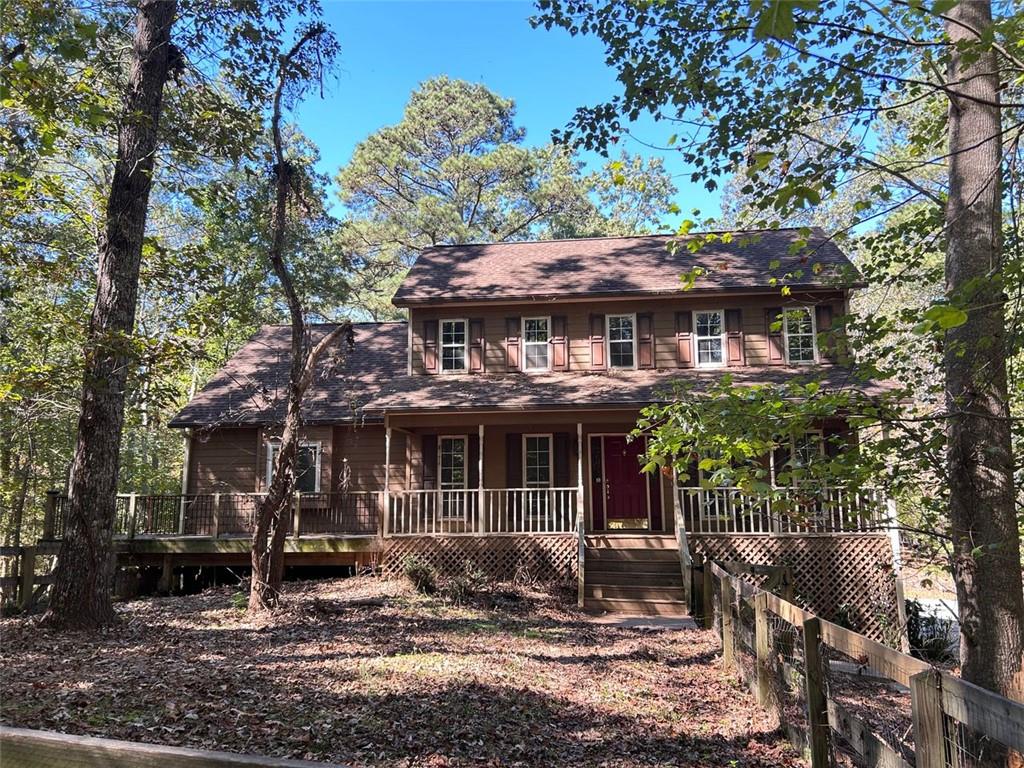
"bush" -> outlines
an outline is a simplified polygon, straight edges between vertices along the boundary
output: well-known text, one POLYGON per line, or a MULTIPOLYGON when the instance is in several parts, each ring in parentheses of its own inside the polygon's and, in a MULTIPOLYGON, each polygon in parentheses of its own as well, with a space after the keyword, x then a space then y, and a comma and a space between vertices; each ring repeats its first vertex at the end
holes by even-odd
POLYGON ((457 604, 464 603, 486 587, 488 579, 485 573, 478 568, 473 562, 467 560, 459 573, 445 583, 444 590, 444 595, 447 600, 457 604))
POLYGON ((437 576, 435 568, 420 557, 414 556, 407 556, 402 563, 402 571, 404 575, 418 592, 425 594, 434 594, 437 590, 437 576))

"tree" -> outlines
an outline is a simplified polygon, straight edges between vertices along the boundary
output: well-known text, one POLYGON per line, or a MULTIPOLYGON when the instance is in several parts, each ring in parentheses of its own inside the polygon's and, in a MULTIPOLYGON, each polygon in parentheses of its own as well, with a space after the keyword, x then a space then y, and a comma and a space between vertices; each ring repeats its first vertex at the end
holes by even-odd
POLYGON ((1020 10, 1010 6, 994 21, 991 2, 979 0, 930 4, 896 2, 888 6, 832 0, 645 4, 541 0, 538 23, 597 36, 604 42, 625 90, 604 106, 580 109, 562 138, 600 149, 623 131, 622 120, 646 112, 671 123, 680 132, 667 140, 693 168, 691 179, 714 189, 723 173, 742 172, 760 215, 775 222, 815 205, 854 178, 869 172, 879 177, 853 204, 860 225, 912 202, 925 209, 900 227, 911 239, 901 249, 914 262, 936 240, 946 245, 946 296, 942 302, 919 310, 923 328, 944 334, 946 408, 928 417, 946 433, 946 462, 953 555, 962 626, 961 658, 964 678, 1012 697, 1024 698, 1024 616, 1006 371, 1005 288, 1012 267, 1001 239, 1019 239, 1019 221, 1002 228, 1002 207, 1017 210, 1019 199, 1003 196, 1004 154, 1020 151, 1023 63, 1013 51, 1024 23, 1020 10), (948 105, 908 137, 908 155, 891 161, 875 152, 880 122, 901 105, 941 102, 948 105), (908 170, 946 164, 945 188, 939 193, 915 180, 908 170), (835 137, 810 130, 824 119, 842 120, 850 129, 835 137), (798 156, 791 151, 795 137, 815 144, 819 151, 798 156))
POLYGON ((357 146, 350 161, 338 174, 339 195, 348 212, 339 237, 339 249, 355 255, 358 261, 353 275, 354 301, 361 310, 377 319, 394 315, 388 301, 402 275, 422 248, 443 244, 637 233, 658 227, 676 189, 660 164, 625 155, 599 173, 585 174, 578 158, 564 148, 550 145, 537 148, 523 146, 525 131, 515 123, 515 105, 481 85, 442 77, 427 81, 414 91, 399 123, 379 130, 357 146))
POLYGON ((50 623, 66 628, 91 628, 113 622, 111 548, 119 453, 124 411, 124 386, 127 375, 130 339, 135 319, 138 278, 165 82, 181 65, 179 50, 171 43, 171 28, 178 8, 173 0, 142 0, 136 19, 132 59, 124 100, 115 167, 106 208, 105 230, 100 234, 98 287, 85 352, 85 369, 76 448, 70 476, 67 530, 60 551, 48 616, 50 623))
POLYGON ((253 532, 251 585, 249 611, 255 613, 271 609, 279 603, 284 566, 284 544, 295 481, 295 467, 302 427, 302 401, 316 374, 322 357, 343 336, 352 344, 352 327, 350 323, 339 323, 312 340, 305 322, 305 313, 286 258, 286 243, 290 203, 301 183, 297 173, 299 167, 286 155, 282 133, 282 99, 288 87, 295 97, 311 78, 320 79, 322 70, 334 57, 337 47, 333 37, 322 24, 309 27, 287 53, 280 57, 277 86, 273 96, 271 126, 273 141, 274 199, 271 218, 271 234, 267 257, 276 276, 288 307, 291 324, 291 358, 286 409, 279 446, 276 452, 268 492, 259 503, 253 532))

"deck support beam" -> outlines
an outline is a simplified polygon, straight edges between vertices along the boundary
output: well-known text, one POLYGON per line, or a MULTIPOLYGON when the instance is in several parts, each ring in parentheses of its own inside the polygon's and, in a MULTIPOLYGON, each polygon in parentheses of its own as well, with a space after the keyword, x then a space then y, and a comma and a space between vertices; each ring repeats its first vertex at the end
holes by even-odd
POLYGON ((388 536, 389 528, 390 506, 390 449, 391 443, 392 429, 390 425, 388 415, 385 413, 384 419, 385 423, 385 466, 383 498, 382 532, 384 536, 388 536))

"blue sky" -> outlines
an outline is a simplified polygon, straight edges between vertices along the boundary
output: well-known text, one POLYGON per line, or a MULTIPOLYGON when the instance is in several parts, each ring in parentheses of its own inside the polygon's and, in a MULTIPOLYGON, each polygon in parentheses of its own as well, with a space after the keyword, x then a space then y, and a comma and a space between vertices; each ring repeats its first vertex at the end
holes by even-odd
MULTIPOLYGON (((613 71, 605 65, 602 46, 592 37, 572 37, 560 30, 533 29, 527 21, 535 9, 531 2, 496 1, 402 2, 395 0, 348 2, 324 0, 325 19, 338 37, 342 48, 336 80, 325 89, 323 101, 315 91, 298 110, 294 119, 319 146, 323 156, 321 170, 332 176, 348 160, 356 144, 378 128, 399 121, 409 94, 420 82, 441 74, 485 84, 501 96, 515 100, 519 124, 527 129, 527 144, 546 144, 553 129, 563 128, 577 107, 600 102, 617 92, 613 71)), ((680 191, 676 201, 684 213, 697 206, 705 215, 718 213, 718 196, 707 193, 701 185, 690 185, 688 169, 671 153, 665 159, 680 191)), ((670 130, 645 120, 632 129, 639 139, 663 144, 670 130)), ((619 144, 635 154, 650 155, 652 151, 627 138, 619 144)), ((589 155, 588 164, 599 165, 601 159, 589 155)))

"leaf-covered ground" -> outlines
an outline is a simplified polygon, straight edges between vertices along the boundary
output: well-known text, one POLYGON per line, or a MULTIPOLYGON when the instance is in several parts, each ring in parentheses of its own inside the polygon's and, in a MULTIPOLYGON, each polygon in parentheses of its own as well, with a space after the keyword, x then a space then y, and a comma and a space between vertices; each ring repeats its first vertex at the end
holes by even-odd
POLYGON ((463 608, 413 594, 403 585, 359 578, 289 585, 288 608, 266 619, 251 621, 235 605, 230 589, 212 590, 197 596, 139 600, 120 605, 121 625, 102 636, 60 635, 38 629, 31 617, 0 620, 0 718, 5 724, 166 744, 332 761, 355 766, 572 765, 629 766, 775 766, 800 764, 747 692, 721 675, 715 634, 694 629, 654 630, 597 623, 568 606, 564 597, 522 592, 498 593, 484 604, 463 608))

